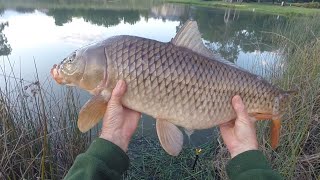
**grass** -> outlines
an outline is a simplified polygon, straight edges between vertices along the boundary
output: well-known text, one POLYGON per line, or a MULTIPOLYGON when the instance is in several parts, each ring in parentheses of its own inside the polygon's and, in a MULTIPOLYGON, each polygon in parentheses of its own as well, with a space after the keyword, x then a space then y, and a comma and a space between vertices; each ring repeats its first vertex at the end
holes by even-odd
POLYGON ((310 2, 308 3, 297 3, 291 4, 294 6, 308 8, 318 8, 319 10, 320 6, 320 2, 310 2))
POLYGON ((232 8, 247 11, 252 11, 269 14, 282 15, 288 16, 295 15, 311 15, 318 14, 320 13, 320 9, 315 9, 298 7, 294 6, 285 6, 283 7, 278 4, 273 5, 270 3, 229 3, 221 1, 213 1, 193 0, 167 0, 167 2, 178 3, 189 4, 207 7, 226 8, 232 8))
MULTIPOLYGON (((62 91, 55 91, 51 81, 40 81, 36 75, 35 80, 30 82, 22 79, 21 75, 13 73, 10 63, 6 66, 0 66, 3 81, 5 86, 0 88, 0 179, 62 179, 79 153, 84 152, 92 140, 98 134, 96 129, 82 135, 76 127, 76 121, 80 106, 79 93, 71 88, 58 88, 62 91)), ((258 135, 260 146, 273 168, 279 172, 286 179, 317 179, 320 175, 320 94, 319 90, 320 84, 320 28, 317 17, 306 17, 301 19, 293 19, 288 23, 276 28, 271 32, 263 32, 270 35, 274 44, 278 47, 283 47, 283 68, 281 73, 275 72, 270 80, 285 89, 295 89, 299 92, 293 97, 283 122, 280 145, 276 152, 271 149, 269 143, 269 122, 258 122, 258 135)), ((195 170, 191 169, 195 156, 194 149, 185 146, 181 155, 177 157, 171 157, 164 152, 155 137, 142 135, 138 130, 130 144, 128 154, 131 160, 130 168, 122 178, 125 179, 227 179, 225 167, 230 157, 219 136, 212 139, 212 141, 202 145, 204 152, 200 157, 195 170)), ((7 58, 2 60, 10 62, 7 58)))

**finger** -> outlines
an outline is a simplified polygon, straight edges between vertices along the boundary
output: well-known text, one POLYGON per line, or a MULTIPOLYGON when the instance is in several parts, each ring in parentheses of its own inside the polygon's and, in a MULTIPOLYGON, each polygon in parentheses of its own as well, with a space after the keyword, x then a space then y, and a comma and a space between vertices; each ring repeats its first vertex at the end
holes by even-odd
POLYGON ((237 95, 232 98, 232 104, 235 111, 237 115, 237 119, 248 120, 250 120, 250 118, 248 114, 245 106, 240 96, 238 95, 237 95))
POLYGON ((121 105, 121 99, 124 94, 126 90, 126 85, 124 81, 123 80, 119 80, 116 85, 113 91, 112 92, 110 100, 108 104, 117 105, 121 105))
POLYGON ((228 128, 233 128, 235 123, 235 119, 232 120, 227 122, 220 125, 219 127, 228 128))
POLYGON ((223 124, 225 125, 221 125, 219 126, 221 134, 224 135, 224 134, 228 134, 228 131, 229 133, 232 128, 233 127, 229 124, 223 124))

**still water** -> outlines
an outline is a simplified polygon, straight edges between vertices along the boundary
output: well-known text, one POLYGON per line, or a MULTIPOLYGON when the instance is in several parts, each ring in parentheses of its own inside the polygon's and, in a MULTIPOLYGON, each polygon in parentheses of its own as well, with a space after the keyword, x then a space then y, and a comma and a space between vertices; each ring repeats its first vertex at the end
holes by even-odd
MULTIPOLYGON (((6 8, 0 10, 1 31, 0 52, 2 56, 0 63, 1 70, 0 74, 10 74, 15 73, 27 80, 32 82, 35 78, 36 66, 41 84, 51 80, 49 72, 53 64, 59 62, 70 53, 80 47, 116 35, 134 35, 166 42, 170 41, 186 20, 192 19, 197 21, 203 40, 207 47, 218 53, 224 58, 252 71, 265 75, 264 73, 272 70, 281 54, 280 48, 273 45, 268 33, 278 24, 282 23, 287 20, 281 16, 261 14, 253 12, 244 12, 228 9, 217 9, 164 3, 153 1, 143 4, 135 4, 133 0, 131 5, 123 3, 111 2, 92 7, 87 4, 82 6, 69 4, 47 4, 19 3, 7 3, 0 1, 6 8), (267 70, 262 72, 258 69, 267 70)), ((202 137, 210 137, 210 130, 194 136, 199 139, 207 139, 202 137)), ((88 93, 81 92, 81 103, 85 102, 89 97, 88 93)), ((152 129, 155 121, 142 121, 147 123, 146 128, 152 129)), ((0 87, 5 85, 1 75, 0 76, 0 87)), ((53 89, 62 88, 53 83, 53 89)), ((202 140, 195 140, 201 143, 202 140)), ((145 116, 145 120, 150 118, 145 116)))

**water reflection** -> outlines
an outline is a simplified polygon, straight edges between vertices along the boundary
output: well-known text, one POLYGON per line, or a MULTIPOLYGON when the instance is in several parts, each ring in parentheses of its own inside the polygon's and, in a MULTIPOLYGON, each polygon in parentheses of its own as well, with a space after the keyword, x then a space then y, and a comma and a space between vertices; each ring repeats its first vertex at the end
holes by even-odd
POLYGON ((190 6, 179 4, 170 4, 166 3, 164 4, 152 7, 150 11, 152 17, 161 18, 165 20, 178 21, 180 21, 188 19, 188 13, 190 10, 190 6))
POLYGON ((126 22, 124 23, 134 24, 141 20, 140 19, 141 16, 148 18, 147 14, 142 13, 144 12, 133 10, 102 10, 82 9, 78 10, 68 9, 49 9, 49 10, 46 14, 50 16, 53 16, 55 20, 55 24, 58 26, 61 26, 72 21, 72 18, 76 17, 80 17, 82 18, 87 22, 89 22, 96 25, 99 25, 107 27, 118 25, 122 21, 126 22))
POLYGON ((180 26, 188 19, 193 19, 197 21, 204 40, 206 41, 208 46, 220 54, 226 59, 233 62, 237 61, 240 51, 245 53, 258 51, 262 52, 267 51, 272 51, 279 48, 273 46, 272 43, 266 34, 260 33, 263 31, 272 31, 276 24, 284 23, 285 18, 276 18, 276 16, 243 12, 242 11, 240 16, 240 11, 230 9, 222 10, 215 10, 204 8, 191 8, 188 6, 172 4, 163 4, 163 5, 152 7, 149 12, 145 10, 79 10, 59 9, 49 10, 47 15, 54 17, 56 25, 61 26, 66 23, 71 22, 73 17, 81 17, 87 22, 105 27, 116 26, 122 22, 132 24, 139 22, 143 17, 147 22, 150 17, 173 21, 180 21, 180 26))
POLYGON ((5 27, 9 26, 9 23, 7 22, 1 22, 0 25, 0 56, 6 56, 10 54, 11 54, 12 49, 9 43, 8 42, 7 38, 3 32, 5 28, 5 27))
MULTIPOLYGON (((276 24, 284 23, 285 18, 281 18, 271 15, 260 14, 249 12, 242 12, 230 9, 221 10, 187 6, 174 4, 155 5, 149 9, 134 10, 132 9, 71 9, 64 8, 50 9, 42 9, 42 12, 48 16, 54 18, 55 24, 57 26, 62 26, 77 20, 76 18, 81 18, 86 22, 88 22, 93 25, 108 27, 116 26, 122 23, 127 23, 132 25, 142 21, 141 18, 148 22, 148 18, 158 18, 164 21, 180 21, 180 25, 175 28, 178 29, 187 19, 193 19, 198 22, 199 28, 206 45, 218 53, 227 60, 234 62, 238 59, 240 52, 245 53, 259 51, 263 53, 265 51, 273 51, 278 49, 278 47, 274 47, 270 39, 267 35, 262 33, 262 31, 272 31, 276 24)), ((34 13, 35 9, 19 7, 15 9, 17 12, 24 13, 34 13)))
POLYGON ((273 28, 285 21, 285 18, 276 19, 276 16, 268 15, 246 12, 241 12, 234 10, 227 9, 223 11, 213 10, 202 11, 201 9, 194 11, 193 17, 197 20, 199 27, 204 39, 207 41, 207 45, 214 49, 218 52, 226 59, 230 61, 235 62, 238 58, 240 52, 245 53, 259 51, 263 53, 265 51, 273 51, 279 48, 272 44, 271 37, 267 34, 262 33, 263 31, 268 32, 272 32, 273 28))

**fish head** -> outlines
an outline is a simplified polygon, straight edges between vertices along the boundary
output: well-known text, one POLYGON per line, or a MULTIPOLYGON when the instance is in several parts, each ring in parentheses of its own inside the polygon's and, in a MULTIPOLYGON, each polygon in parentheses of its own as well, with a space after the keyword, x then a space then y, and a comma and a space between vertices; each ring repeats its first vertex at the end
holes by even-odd
POLYGON ((85 90, 89 91, 93 91, 101 86, 104 81, 105 83, 106 77, 106 71, 107 67, 106 58, 102 44, 94 44, 78 49, 73 52, 59 63, 54 65, 50 72, 53 78, 58 84, 72 86, 77 86, 85 90))
POLYGON ((58 84, 67 85, 71 85, 79 84, 78 82, 80 81, 83 75, 86 63, 80 56, 78 51, 75 51, 61 61, 58 65, 54 64, 52 69, 51 70, 51 74, 52 76, 58 84))

